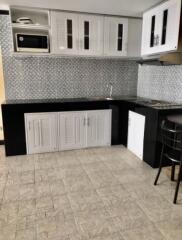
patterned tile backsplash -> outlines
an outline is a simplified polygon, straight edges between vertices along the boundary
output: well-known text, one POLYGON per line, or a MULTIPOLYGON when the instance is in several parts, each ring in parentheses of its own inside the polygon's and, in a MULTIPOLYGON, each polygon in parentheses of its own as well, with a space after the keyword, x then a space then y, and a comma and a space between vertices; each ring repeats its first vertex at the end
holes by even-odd
POLYGON ((108 59, 68 57, 58 57, 54 56, 46 57, 45 56, 39 57, 35 56, 29 57, 23 56, 19 57, 12 55, 12 38, 10 16, 0 15, 0 44, 2 48, 5 84, 6 99, 31 99, 54 98, 59 98, 82 97, 91 96, 108 95, 107 85, 110 81, 113 85, 113 95, 136 95, 137 91, 138 65, 133 61, 123 61, 119 59, 108 59))
POLYGON ((150 66, 142 65, 144 66, 139 66, 138 77, 138 84, 137 95, 141 97, 145 97, 160 100, 175 102, 182 102, 182 66, 150 66))

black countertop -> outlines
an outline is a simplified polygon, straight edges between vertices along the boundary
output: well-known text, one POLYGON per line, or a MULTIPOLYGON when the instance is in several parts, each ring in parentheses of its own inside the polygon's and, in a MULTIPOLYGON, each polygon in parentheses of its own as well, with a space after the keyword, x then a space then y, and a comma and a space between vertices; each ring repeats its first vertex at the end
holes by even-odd
POLYGON ((2 104, 34 104, 39 103, 37 104, 44 103, 69 103, 75 102, 73 103, 80 102, 85 102, 100 101, 109 101, 126 100, 132 100, 139 99, 135 96, 131 96, 125 95, 127 96, 115 96, 111 99, 109 99, 107 100, 105 96, 88 97, 78 98, 61 98, 43 99, 23 99, 11 100, 7 100, 2 104))
POLYGON ((104 96, 89 97, 81 98, 63 98, 57 99, 59 98, 47 99, 25 99, 11 100, 7 100, 2 104, 5 105, 10 105, 23 104, 21 105, 28 104, 44 104, 51 103, 55 104, 60 103, 72 103, 91 102, 106 102, 121 101, 125 101, 136 104, 140 106, 143 106, 152 108, 158 110, 165 110, 182 109, 182 103, 176 103, 161 101, 145 98, 135 96, 127 95, 123 95, 119 96, 113 96, 112 99, 107 98, 104 96))

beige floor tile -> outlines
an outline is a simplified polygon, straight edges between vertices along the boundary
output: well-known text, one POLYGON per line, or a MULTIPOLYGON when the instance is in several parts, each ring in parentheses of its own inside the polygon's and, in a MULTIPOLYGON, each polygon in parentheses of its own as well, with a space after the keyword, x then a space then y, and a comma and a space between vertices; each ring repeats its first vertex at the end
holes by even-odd
POLYGON ((86 191, 90 189, 93 189, 94 188, 93 185, 90 180, 88 176, 86 175, 82 176, 75 176, 67 178, 64 178, 63 180, 65 187, 66 191, 69 192, 75 192, 86 191))
POLYGON ((30 184, 35 182, 35 172, 33 171, 24 171, 26 172, 22 172, 20 176, 20 183, 23 184, 30 184))
POLYGON ((51 194, 50 186, 49 182, 39 182, 35 184, 35 197, 38 198, 46 196, 50 196, 51 194))
POLYGON ((96 190, 99 195, 104 203, 107 205, 112 205, 116 204, 122 200, 125 199, 131 199, 131 194, 125 190, 125 188, 120 184, 121 185, 117 185, 109 187, 99 188, 96 190))
POLYGON ((168 240, 181 240, 182 238, 182 218, 180 217, 181 218, 169 219, 166 221, 160 222, 155 224, 156 226, 162 233, 166 238, 168 240))
POLYGON ((143 227, 139 228, 138 228, 134 230, 128 231, 122 233, 124 237, 125 240, 165 240, 164 236, 163 236, 157 228, 152 225, 147 227, 141 228, 143 227))
POLYGON ((53 203, 52 198, 48 196, 49 197, 45 197, 37 198, 36 201, 36 209, 48 209, 53 208, 53 203))
POLYGON ((89 172, 88 175, 90 177, 91 181, 95 188, 99 188, 113 186, 118 185, 121 183, 109 172, 111 171, 96 171, 92 172, 89 172))
POLYGON ((95 238, 100 236, 101 235, 109 235, 115 233, 117 233, 120 229, 119 225, 118 224, 118 219, 116 218, 93 218, 89 219, 88 217, 87 221, 86 221, 82 223, 77 223, 78 229, 82 236, 86 238, 95 238))
POLYGON ((19 199, 22 200, 29 200, 35 198, 36 195, 35 186, 34 184, 23 184, 25 185, 20 185, 19 188, 20 195, 19 199))
POLYGON ((5 187, 3 199, 3 203, 9 202, 16 201, 20 199, 20 193, 18 185, 11 185, 13 186, 8 186, 6 189, 5 187))
POLYGON ((36 233, 34 228, 30 229, 28 229, 20 230, 16 232, 16 238, 14 239, 19 240, 36 240, 36 233))
POLYGON ((107 171, 105 172, 109 171, 109 169, 104 162, 100 161, 100 163, 98 160, 97 162, 93 162, 84 164, 83 167, 87 173, 98 171, 105 171, 103 172, 107 171))
POLYGON ((73 212, 72 211, 72 210, 70 202, 66 194, 64 195, 54 196, 53 199, 53 205, 55 210, 57 210, 62 211, 65 215, 73 212))
POLYGON ((32 200, 19 201, 19 205, 18 214, 20 216, 27 216, 32 215, 36 213, 36 200, 34 199, 30 199, 32 200))
POLYGON ((97 237, 91 238, 91 240, 124 240, 124 239, 121 234, 122 233, 118 232, 116 233, 104 235, 101 235, 97 237))
POLYGON ((99 196, 95 190, 91 190, 89 191, 84 191, 73 193, 69 193, 68 195, 69 201, 70 199, 71 206, 74 212, 75 211, 83 211, 88 209, 91 210, 102 208, 104 207, 104 205, 101 198, 99 196))
POLYGON ((47 169, 36 169, 35 172, 35 182, 38 183, 36 182, 41 182, 48 181, 49 180, 48 171, 47 169))
POLYGON ((131 201, 130 199, 125 199, 118 202, 115 204, 107 206, 106 208, 109 213, 111 217, 118 217, 118 218, 120 222, 120 228, 122 231, 132 229, 137 227, 141 227, 146 226, 146 227, 151 224, 151 222, 147 217, 146 215, 135 201, 131 201))
POLYGON ((172 204, 175 183, 171 183, 164 168, 161 174, 158 185, 154 187, 153 183, 158 169, 153 169, 143 162, 122 146, 105 147, 43 154, 37 154, 24 156, 10 157, 6 158, 4 155, 4 148, 0 146, 0 240, 34 239, 39 240, 129 240, 135 239, 156 240, 181 240, 182 198, 182 184, 180 185, 179 196, 177 205, 172 204))
POLYGON ((65 188, 64 184, 62 180, 58 180, 54 181, 51 181, 50 184, 50 192, 52 196, 61 195, 65 194, 65 188))

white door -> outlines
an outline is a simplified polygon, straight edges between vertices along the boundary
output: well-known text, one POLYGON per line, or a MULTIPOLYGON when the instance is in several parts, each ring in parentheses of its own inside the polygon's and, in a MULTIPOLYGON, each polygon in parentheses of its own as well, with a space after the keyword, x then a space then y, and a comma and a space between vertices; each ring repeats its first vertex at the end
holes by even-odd
POLYGON ((86 113, 81 111, 79 112, 60 112, 59 115, 59 150, 64 150, 75 149, 84 148, 86 144, 86 113))
POLYGON ((39 153, 56 151, 57 149, 57 114, 55 113, 28 113, 26 114, 25 115, 25 120, 26 138, 27 152, 28 154, 39 153))
POLYGON ((129 111, 129 115, 128 130, 128 139, 127 146, 130 151, 131 151, 141 159, 143 160, 143 150, 144 140, 145 122, 145 116, 142 115, 131 111, 129 111))
POLYGON ((87 114, 87 147, 102 146, 106 146, 111 145, 111 110, 99 110, 95 111, 88 111, 87 114))
POLYGON ((102 55, 103 53, 103 20, 104 18, 100 16, 96 16, 83 14, 84 15, 79 15, 79 54, 82 55, 102 55))
POLYGON ((105 17, 104 20, 104 55, 111 56, 127 56, 127 51, 128 33, 128 19, 124 18, 109 17, 105 17))
POLYGON ((56 53, 67 54, 78 54, 79 44, 78 23, 79 19, 78 14, 69 13, 67 12, 51 11, 51 22, 52 40, 51 44, 52 48, 52 52, 56 54, 56 53))
POLYGON ((161 12, 157 9, 155 8, 143 14, 143 18, 142 35, 142 49, 141 47, 142 53, 140 54, 144 55, 148 55, 153 54, 158 52, 158 45, 160 36, 161 22, 161 12))
POLYGON ((144 13, 143 18, 142 42, 142 55, 147 55, 176 50, 178 46, 179 32, 180 19, 181 7, 181 0, 169 0, 158 6, 144 13))
POLYGON ((158 10, 160 13, 160 31, 158 45, 158 53, 163 52, 176 50, 178 48, 179 32, 180 21, 181 9, 181 0, 170 0, 161 5, 158 10))

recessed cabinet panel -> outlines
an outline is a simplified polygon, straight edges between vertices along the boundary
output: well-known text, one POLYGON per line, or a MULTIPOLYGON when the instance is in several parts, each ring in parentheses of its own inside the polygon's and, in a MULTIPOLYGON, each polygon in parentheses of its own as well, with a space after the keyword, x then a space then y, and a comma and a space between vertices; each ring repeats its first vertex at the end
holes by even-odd
POLYGON ((57 115, 54 113, 34 113, 32 114, 25 114, 25 122, 26 132, 27 152, 28 154, 57 151, 57 115))
POLYGON ((162 53, 163 52, 174 51, 178 49, 179 32, 180 24, 181 4, 181 0, 169 0, 150 10, 145 13, 144 12, 143 19, 142 42, 142 55, 146 55, 162 53))
POLYGON ((104 54, 110 56, 127 56, 127 51, 128 33, 128 19, 122 18, 109 17, 105 17, 104 22, 104 54))
POLYGON ((79 47, 78 34, 78 16, 77 14, 67 13, 68 12, 51 11, 51 18, 52 38, 52 51, 53 53, 72 54, 78 54, 79 47))
POLYGON ((111 144, 111 110, 101 110, 99 111, 88 111, 87 116, 87 145, 88 147, 101 146, 106 146, 111 144))
POLYGON ((62 150, 74 149, 83 148, 85 147, 86 130, 85 126, 86 127, 85 113, 83 112, 67 112, 63 113, 59 113, 59 149, 62 150))
POLYGON ((102 55, 103 53, 103 17, 97 16, 88 15, 84 14, 85 15, 79 15, 79 53, 85 55, 102 55))

